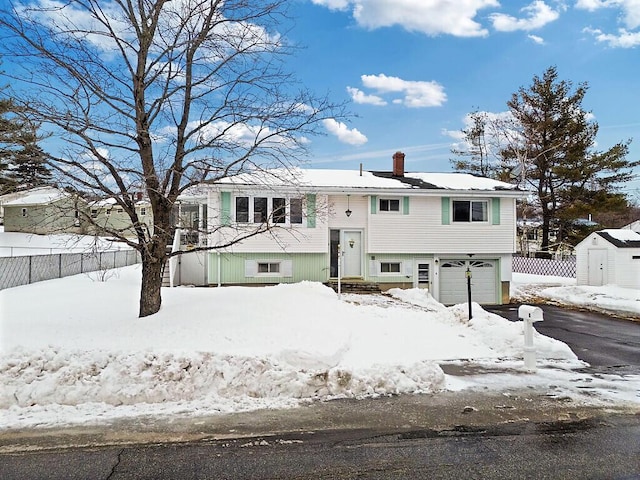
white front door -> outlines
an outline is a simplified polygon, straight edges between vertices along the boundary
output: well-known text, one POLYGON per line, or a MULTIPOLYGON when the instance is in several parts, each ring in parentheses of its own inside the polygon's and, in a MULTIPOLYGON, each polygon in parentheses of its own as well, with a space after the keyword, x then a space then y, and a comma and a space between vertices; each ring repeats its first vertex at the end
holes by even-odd
POLYGON ((342 277, 362 277, 362 232, 358 231, 343 231, 343 244, 341 247, 344 253, 343 258, 343 268, 342 277))
POLYGON ((607 277, 606 273, 607 267, 607 250, 601 249, 590 249, 588 252, 588 284, 592 286, 601 286, 607 284, 607 277))

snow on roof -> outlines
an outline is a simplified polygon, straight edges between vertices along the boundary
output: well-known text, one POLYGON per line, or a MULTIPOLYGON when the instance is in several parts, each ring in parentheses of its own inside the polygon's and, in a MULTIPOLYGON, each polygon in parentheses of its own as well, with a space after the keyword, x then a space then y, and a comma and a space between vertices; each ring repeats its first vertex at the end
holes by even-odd
POLYGON ((20 197, 5 203, 4 206, 34 205, 51 203, 69 197, 69 194, 59 189, 51 187, 39 187, 24 192, 24 195, 20 196, 20 197))
POLYGON ((623 248, 640 248, 640 233, 627 229, 606 229, 596 232, 596 233, 614 245, 623 248))
POLYGON ((219 180, 219 184, 254 185, 262 185, 272 187, 298 185, 303 186, 333 188, 411 189, 441 189, 464 190, 517 190, 516 186, 507 183, 468 174, 456 173, 405 173, 405 177, 395 177, 389 172, 374 172, 354 170, 320 169, 296 169, 279 169, 242 174, 219 180))
POLYGON ((518 188, 514 185, 484 177, 480 177, 464 173, 405 173, 405 177, 414 178, 433 185, 437 188, 459 190, 514 190, 518 188))

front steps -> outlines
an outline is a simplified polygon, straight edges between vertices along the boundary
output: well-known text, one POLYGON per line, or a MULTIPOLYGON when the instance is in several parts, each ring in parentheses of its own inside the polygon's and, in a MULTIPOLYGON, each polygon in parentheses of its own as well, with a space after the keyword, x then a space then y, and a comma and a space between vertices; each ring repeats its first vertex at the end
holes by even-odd
MULTIPOLYGON (((377 294, 381 293, 381 289, 377 283, 362 281, 364 280, 353 280, 350 279, 341 281, 341 293, 370 294, 377 294)), ((338 284, 337 280, 331 280, 325 283, 325 284, 337 292, 338 288, 338 284)))

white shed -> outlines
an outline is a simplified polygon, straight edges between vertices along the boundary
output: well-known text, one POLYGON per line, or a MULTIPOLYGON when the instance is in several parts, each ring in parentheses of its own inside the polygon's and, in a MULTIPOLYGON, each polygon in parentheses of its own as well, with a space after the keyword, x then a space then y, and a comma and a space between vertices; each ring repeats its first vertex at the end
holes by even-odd
POLYGON ((576 268, 577 284, 597 286, 608 284, 614 284, 622 287, 640 289, 640 233, 627 229, 608 229, 592 233, 575 247, 576 255, 576 268))

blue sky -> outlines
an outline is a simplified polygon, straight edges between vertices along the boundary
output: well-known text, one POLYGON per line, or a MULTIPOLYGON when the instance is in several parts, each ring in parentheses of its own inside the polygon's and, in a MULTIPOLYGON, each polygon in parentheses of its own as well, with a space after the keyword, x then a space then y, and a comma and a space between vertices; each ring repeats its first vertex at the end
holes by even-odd
MULTIPOLYGON (((399 150, 406 152, 405 168, 412 171, 450 171, 450 147, 455 140, 450 134, 464 128, 464 116, 475 109, 496 113, 507 111, 506 103, 519 87, 531 85, 534 75, 541 76, 548 67, 556 65, 560 79, 590 85, 582 107, 592 112, 600 127, 597 149, 606 150, 618 142, 633 138, 629 160, 640 159, 640 2, 633 0, 511 1, 481 0, 293 0, 290 12, 297 18, 294 28, 286 34, 289 40, 305 47, 291 62, 290 67, 305 85, 318 93, 328 93, 333 101, 350 100, 349 110, 357 116, 344 125, 330 124, 325 137, 313 138, 311 166, 321 168, 357 168, 362 162, 365 169, 390 169, 392 152, 399 150)), ((640 196, 640 181, 626 186, 628 193, 640 196)))

